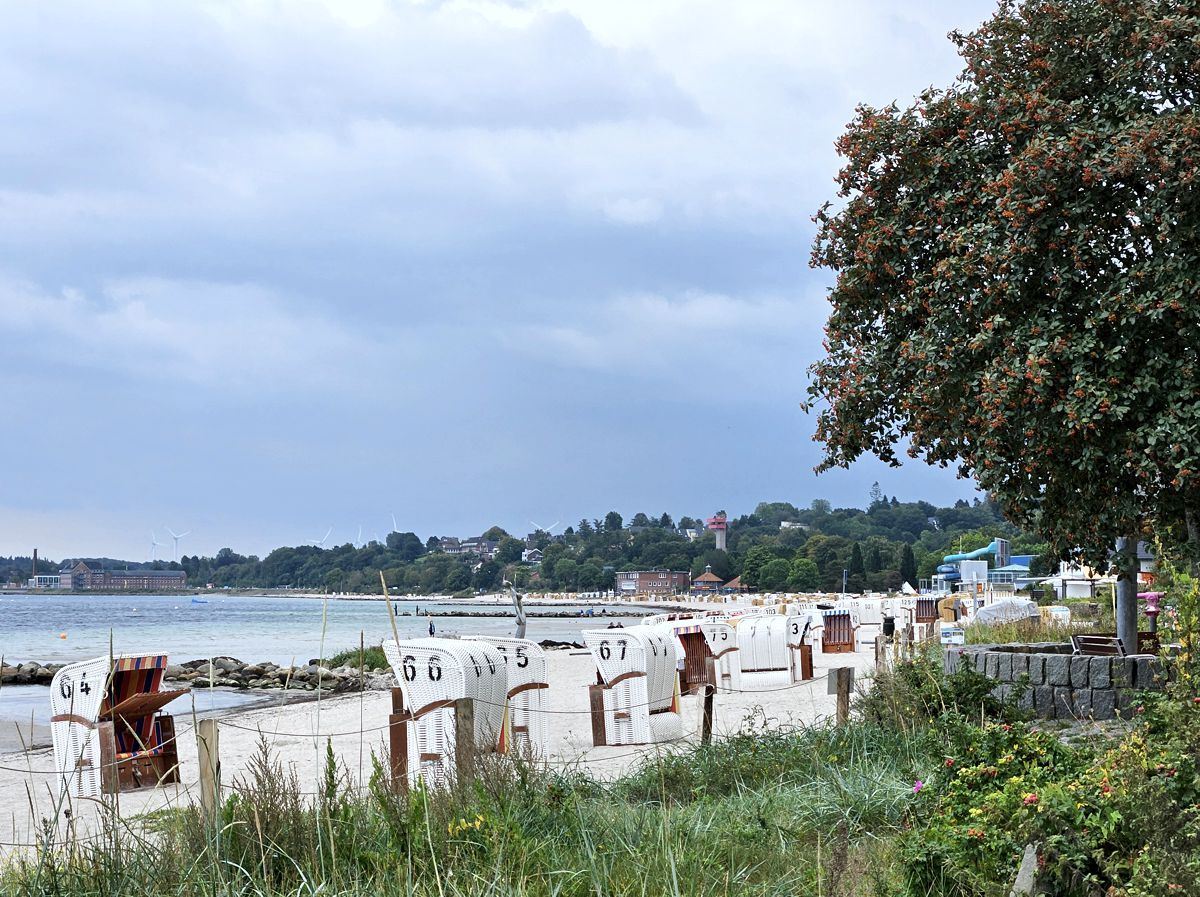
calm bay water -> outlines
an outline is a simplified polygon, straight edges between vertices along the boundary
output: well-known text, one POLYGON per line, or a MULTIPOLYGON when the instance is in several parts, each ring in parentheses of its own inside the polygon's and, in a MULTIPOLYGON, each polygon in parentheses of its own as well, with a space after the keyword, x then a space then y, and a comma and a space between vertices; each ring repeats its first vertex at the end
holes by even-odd
MULTIPOLYGON (((384 601, 323 600, 281 597, 249 597, 215 594, 203 596, 207 603, 193 604, 190 596, 0 595, 0 652, 6 664, 29 661, 64 663, 108 654, 111 639, 113 653, 168 653, 172 663, 215 656, 231 656, 247 662, 272 661, 279 664, 306 664, 309 659, 358 646, 361 633, 366 645, 377 645, 392 632, 384 601)), ((428 635, 426 612, 506 612, 504 617, 433 616, 438 635, 471 634, 511 635, 514 628, 510 605, 436 601, 398 601, 397 629, 402 638, 428 635)), ((0 690, 0 752, 17 749, 34 738, 45 742, 49 711, 48 690, 43 686, 3 686, 0 690), (34 736, 27 731, 31 722, 39 730, 34 736), (20 724, 25 736, 17 736, 15 725, 20 724)), ((629 625, 638 621, 618 607, 595 605, 592 617, 545 616, 551 613, 578 613, 580 607, 528 607, 527 638, 577 641, 582 628, 604 627, 614 619, 629 625)), ((205 713, 242 704, 262 697, 220 690, 197 690, 170 706, 173 713, 205 713)))
MULTIPOLYGON (((282 597, 249 597, 206 594, 206 604, 192 604, 190 596, 0 595, 0 653, 6 662, 69 662, 108 654, 111 634, 113 653, 168 653, 172 662, 229 655, 245 662, 306 663, 309 659, 358 646, 361 634, 367 645, 376 645, 392 634, 385 602, 379 601, 325 600, 282 597)), ((579 607, 528 607, 528 639, 578 640, 580 629, 606 626, 612 618, 634 623, 637 618, 623 615, 623 608, 594 606, 595 618, 546 616, 564 611, 577 614, 579 607)), ((402 638, 428 635, 426 612, 511 612, 509 605, 438 601, 399 601, 397 627, 402 638)), ((511 635, 515 626, 510 613, 504 617, 432 617, 439 635, 462 634, 511 635)))

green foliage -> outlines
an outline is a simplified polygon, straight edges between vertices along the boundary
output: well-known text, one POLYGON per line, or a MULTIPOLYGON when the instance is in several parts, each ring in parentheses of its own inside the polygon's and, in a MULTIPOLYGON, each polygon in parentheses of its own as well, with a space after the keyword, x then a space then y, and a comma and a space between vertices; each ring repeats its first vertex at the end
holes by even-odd
POLYGON ((1002 3, 994 18, 973 34, 952 34, 966 66, 949 88, 927 90, 907 109, 861 107, 837 146, 845 162, 838 178, 843 203, 820 210, 812 264, 836 271, 825 358, 813 365, 811 398, 822 403, 816 435, 825 444, 825 466, 845 466, 866 452, 896 464, 896 443, 910 439, 909 455, 940 465, 955 464, 1001 502, 1009 518, 1037 527, 1060 557, 1078 550, 1103 563, 1114 536, 1140 533, 1147 518, 1200 540, 1194 517, 1200 498, 1200 342, 1179 336, 1200 331, 1200 301, 1194 288, 1195 260, 1200 249, 1200 196, 1193 184, 1200 143, 1196 106, 1200 76, 1194 60, 1200 21, 1191 7, 1166 0, 1028 0, 1002 3))
POLYGON ((996 683, 964 663, 953 674, 945 675, 940 658, 928 651, 909 661, 876 672, 872 687, 858 696, 854 707, 864 720, 880 725, 903 728, 955 716, 975 719, 992 718, 1014 721, 1022 718, 1015 692, 1010 699, 1001 701, 991 693, 996 683))

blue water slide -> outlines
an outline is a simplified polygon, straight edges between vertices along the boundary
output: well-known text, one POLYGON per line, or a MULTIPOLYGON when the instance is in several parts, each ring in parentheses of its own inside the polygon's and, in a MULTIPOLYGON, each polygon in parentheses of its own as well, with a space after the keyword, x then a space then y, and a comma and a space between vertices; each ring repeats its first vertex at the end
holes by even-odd
POLYGON ((959 570, 954 564, 942 564, 937 567, 937 572, 943 581, 955 581, 961 579, 961 575, 959 570))
POLYGON ((946 564, 955 562, 976 559, 984 555, 995 554, 998 546, 995 539, 989 545, 971 552, 946 555, 943 559, 946 564))

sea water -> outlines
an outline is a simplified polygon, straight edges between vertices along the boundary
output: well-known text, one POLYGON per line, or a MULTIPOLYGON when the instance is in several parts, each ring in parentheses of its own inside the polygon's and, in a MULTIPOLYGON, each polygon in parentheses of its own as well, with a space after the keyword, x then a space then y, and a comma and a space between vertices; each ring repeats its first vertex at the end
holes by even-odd
MULTIPOLYGON (((305 665, 311 659, 359 647, 377 645, 392 633, 387 606, 382 600, 328 600, 308 598, 231 596, 215 593, 203 596, 204 603, 193 603, 190 595, 0 595, 0 656, 6 666, 22 662, 67 663, 109 654, 136 653, 167 653, 172 663, 227 655, 246 662, 271 661, 281 665, 305 665)), ((426 637, 431 618, 438 635, 513 635, 514 624, 510 605, 441 601, 395 601, 397 630, 401 638, 426 637), (465 616, 471 613, 501 614, 505 616, 465 616)), ((578 641, 582 629, 606 626, 615 620, 630 626, 638 621, 620 606, 528 606, 526 637, 535 640, 578 641)), ((44 686, 5 686, 0 687, 0 752, 17 749, 19 740, 12 732, 13 724, 46 726, 49 713, 48 689, 44 686)), ((197 690, 171 706, 172 712, 205 714, 261 699, 261 695, 219 690, 197 690)))
MULTIPOLYGON (((17 662, 65 663, 105 655, 127 653, 169 653, 171 663, 227 655, 245 662, 272 662, 282 665, 307 664, 310 659, 357 647, 377 645, 392 634, 386 602, 282 597, 244 597, 213 593, 202 597, 206 603, 193 603, 190 595, 0 595, 0 654, 7 666, 17 662)), ((515 628, 510 606, 505 604, 424 600, 396 602, 396 627, 401 638, 426 637, 431 618, 438 635, 511 635, 515 628), (498 614, 505 616, 465 616, 472 613, 498 614), (464 614, 455 617, 437 616, 444 613, 464 614)), ((583 606, 528 607, 526 637, 535 640, 577 641, 581 629, 603 627, 615 619, 626 625, 637 622, 624 607, 596 605, 585 610, 583 606), (577 616, 582 609, 595 616, 577 616)))

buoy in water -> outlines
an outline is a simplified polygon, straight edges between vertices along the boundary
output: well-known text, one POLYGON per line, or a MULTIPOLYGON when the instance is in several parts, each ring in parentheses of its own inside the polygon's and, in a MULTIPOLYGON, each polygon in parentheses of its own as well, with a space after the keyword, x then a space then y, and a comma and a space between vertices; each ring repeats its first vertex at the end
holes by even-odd
POLYGON ((58 637, 63 640, 67 639, 67 633, 65 632, 61 632, 58 637))

